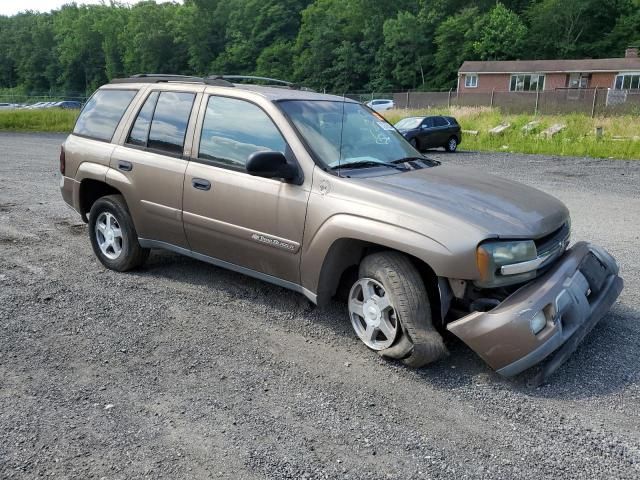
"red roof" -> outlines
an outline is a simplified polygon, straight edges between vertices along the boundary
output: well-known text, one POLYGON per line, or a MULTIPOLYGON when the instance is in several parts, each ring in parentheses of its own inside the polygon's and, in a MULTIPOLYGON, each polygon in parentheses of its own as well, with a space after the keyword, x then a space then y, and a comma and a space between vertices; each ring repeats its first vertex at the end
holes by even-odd
POLYGON ((587 73, 592 72, 607 72, 640 71, 640 58, 613 58, 609 59, 558 60, 527 60, 505 61, 465 61, 459 70, 459 73, 540 73, 573 72, 587 73))

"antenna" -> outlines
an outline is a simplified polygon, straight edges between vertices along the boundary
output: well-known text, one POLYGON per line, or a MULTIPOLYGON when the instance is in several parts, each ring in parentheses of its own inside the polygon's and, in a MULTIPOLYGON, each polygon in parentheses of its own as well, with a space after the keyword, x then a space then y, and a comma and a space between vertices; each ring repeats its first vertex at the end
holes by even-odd
POLYGON ((341 117, 340 140, 339 154, 338 165, 338 175, 341 176, 342 151, 343 142, 344 120, 345 114, 346 92, 344 92, 342 98, 342 113, 341 117))

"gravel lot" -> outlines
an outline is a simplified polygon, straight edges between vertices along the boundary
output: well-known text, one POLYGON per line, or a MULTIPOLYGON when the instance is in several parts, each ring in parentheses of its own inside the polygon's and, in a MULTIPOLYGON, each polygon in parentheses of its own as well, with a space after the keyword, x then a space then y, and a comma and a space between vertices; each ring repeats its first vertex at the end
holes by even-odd
POLYGON ((451 358, 418 372, 382 360, 356 340, 340 304, 321 310, 312 307, 303 297, 265 283, 166 252, 154 252, 145 268, 127 275, 105 270, 94 257, 80 218, 63 204, 58 190, 57 155, 63 135, 0 134, 0 478, 56 477, 61 478, 363 478, 637 478, 640 474, 640 256, 640 162, 610 161, 499 154, 432 154, 443 161, 476 167, 539 187, 563 199, 573 212, 574 239, 590 239, 608 248, 620 261, 627 286, 616 306, 546 386, 528 388, 523 377, 510 382, 498 377, 461 342, 450 343, 451 358))

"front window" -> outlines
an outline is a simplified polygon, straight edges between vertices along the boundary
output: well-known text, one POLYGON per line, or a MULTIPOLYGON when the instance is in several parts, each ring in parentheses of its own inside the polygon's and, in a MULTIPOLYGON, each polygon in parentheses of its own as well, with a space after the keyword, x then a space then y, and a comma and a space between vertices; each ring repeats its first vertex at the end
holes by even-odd
POLYGON ((544 90, 545 75, 539 74, 515 74, 511 76, 510 87, 510 91, 540 91, 544 90))
POLYGON ((631 73, 620 74, 616 76, 615 85, 615 89, 619 90, 640 89, 640 72, 635 72, 631 73))
POLYGON ((293 123, 320 162, 328 168, 336 169, 347 164, 351 165, 359 163, 369 165, 388 163, 408 158, 415 158, 421 156, 395 128, 365 107, 358 103, 329 101, 282 101, 279 105, 293 123))
POLYGON ((423 119, 424 118, 413 118, 409 117, 411 118, 406 118, 401 120, 395 124, 395 127, 400 130, 406 130, 415 129, 419 127, 423 119))
POLYGON ((466 74, 465 77, 465 87, 468 88, 476 88, 478 84, 478 78, 477 74, 466 74))
POLYGON ((276 151, 285 153, 287 149, 286 142, 275 125, 263 110, 255 104, 239 99, 211 96, 208 101, 203 124, 199 149, 199 158, 211 161, 227 167, 243 170, 248 159, 253 153, 260 151, 276 151))

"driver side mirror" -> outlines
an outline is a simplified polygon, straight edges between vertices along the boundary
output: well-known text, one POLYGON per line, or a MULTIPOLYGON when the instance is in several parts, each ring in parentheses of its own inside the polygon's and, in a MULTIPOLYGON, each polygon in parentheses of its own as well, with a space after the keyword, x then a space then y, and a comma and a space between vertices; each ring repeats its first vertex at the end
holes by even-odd
POLYGON ((427 129, 430 127, 427 125, 421 125, 420 129, 421 128, 423 130, 427 129))
POLYGON ((266 178, 279 178, 289 182, 293 182, 299 178, 298 170, 295 166, 288 164, 284 154, 280 152, 270 151, 259 151, 250 155, 246 165, 246 169, 249 174, 253 176, 258 176, 266 178))

